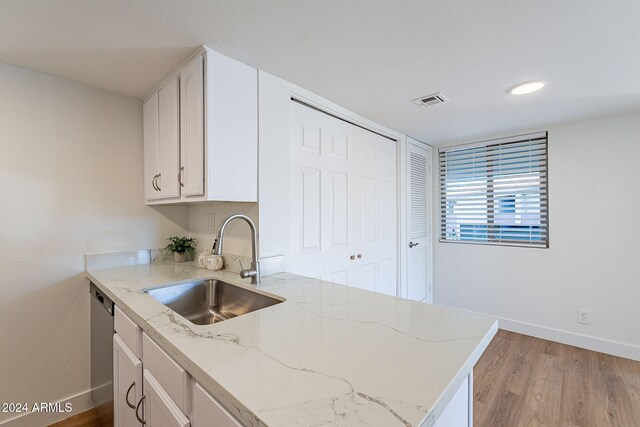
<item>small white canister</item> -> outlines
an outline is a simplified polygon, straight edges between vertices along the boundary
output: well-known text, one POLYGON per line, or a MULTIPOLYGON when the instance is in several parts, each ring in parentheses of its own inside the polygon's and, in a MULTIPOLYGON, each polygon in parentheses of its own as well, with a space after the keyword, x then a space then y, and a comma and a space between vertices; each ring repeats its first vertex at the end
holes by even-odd
POLYGON ((206 268, 209 270, 215 271, 220 270, 223 268, 224 262, 222 256, 216 255, 210 255, 206 257, 206 268))
POLYGON ((197 268, 204 269, 206 269, 206 260, 208 256, 212 255, 210 251, 205 251, 200 254, 197 261, 197 268))

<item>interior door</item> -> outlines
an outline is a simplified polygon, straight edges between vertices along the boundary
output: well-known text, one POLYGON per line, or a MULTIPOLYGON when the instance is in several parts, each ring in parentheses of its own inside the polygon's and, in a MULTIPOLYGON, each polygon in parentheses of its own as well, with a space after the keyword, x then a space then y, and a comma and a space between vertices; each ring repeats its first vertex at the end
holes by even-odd
POLYGON ((431 165, 431 147, 423 144, 407 142, 407 239, 408 243, 407 254, 407 298, 420 301, 432 302, 432 267, 431 210, 432 188, 431 165))
POLYGON ((180 150, 180 162, 181 166, 179 171, 181 190, 181 194, 187 196, 200 196, 204 194, 204 85, 203 60, 202 56, 197 56, 186 65, 180 75, 180 101, 181 105, 180 112, 181 131, 180 150))
POLYGON ((135 407, 142 396, 142 363, 116 333, 113 339, 114 343, 113 348, 114 355, 113 359, 114 367, 114 425, 121 427, 139 427, 142 425, 138 421, 135 414, 135 407))
POLYGON ((393 141, 298 103, 292 101, 291 154, 292 165, 291 188, 292 211, 291 238, 292 254, 288 269, 293 272, 334 282, 396 295, 397 246, 396 241, 396 145, 393 141))

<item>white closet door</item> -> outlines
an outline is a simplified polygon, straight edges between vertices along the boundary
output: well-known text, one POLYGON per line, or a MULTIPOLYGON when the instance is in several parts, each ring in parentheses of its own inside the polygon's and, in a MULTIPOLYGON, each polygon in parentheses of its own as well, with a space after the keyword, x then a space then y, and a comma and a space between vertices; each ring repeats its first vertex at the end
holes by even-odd
POLYGON ((407 150, 407 239, 408 243, 407 254, 407 297, 414 300, 432 302, 432 266, 431 215, 432 182, 431 177, 431 150, 430 146, 407 143, 407 150))
POLYGON ((373 290, 391 295, 397 295, 397 245, 396 241, 397 231, 396 162, 396 142, 362 129, 354 127, 356 152, 352 167, 356 189, 352 223, 355 228, 354 249, 357 255, 354 265, 356 276, 351 284, 364 289, 373 290))
POLYGON ((289 264, 289 271, 334 282, 396 295, 396 203, 396 149, 395 142, 294 102, 292 106, 291 153, 292 166, 291 187, 292 213, 291 236, 292 255, 289 264))

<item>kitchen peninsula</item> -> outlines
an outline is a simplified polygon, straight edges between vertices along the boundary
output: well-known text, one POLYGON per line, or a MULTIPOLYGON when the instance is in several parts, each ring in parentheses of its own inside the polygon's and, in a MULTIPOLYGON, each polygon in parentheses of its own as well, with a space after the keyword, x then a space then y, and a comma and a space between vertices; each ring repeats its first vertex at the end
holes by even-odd
MULTIPOLYGON (((467 312, 426 304, 287 273, 266 276, 257 291, 277 296, 285 302, 208 326, 193 324, 144 292, 150 288, 211 278, 224 281, 241 287, 256 290, 234 272, 201 270, 190 264, 155 263, 105 268, 87 267, 86 277, 114 301, 119 312, 142 329, 147 340, 152 341, 188 373, 189 377, 216 400, 237 423, 254 426, 321 425, 440 426, 449 418, 471 422, 472 368, 497 331, 497 321, 467 312)), ((184 417, 190 417, 189 410, 185 404, 184 417)))

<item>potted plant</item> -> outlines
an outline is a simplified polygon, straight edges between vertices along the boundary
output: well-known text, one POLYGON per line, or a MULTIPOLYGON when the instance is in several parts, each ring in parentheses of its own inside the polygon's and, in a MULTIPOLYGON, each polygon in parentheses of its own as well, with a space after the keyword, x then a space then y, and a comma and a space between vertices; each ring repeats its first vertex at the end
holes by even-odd
POLYGON ((174 253, 174 260, 179 263, 187 261, 189 259, 189 255, 195 250, 196 246, 196 239, 194 238, 173 236, 168 239, 170 243, 165 248, 174 253))

